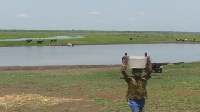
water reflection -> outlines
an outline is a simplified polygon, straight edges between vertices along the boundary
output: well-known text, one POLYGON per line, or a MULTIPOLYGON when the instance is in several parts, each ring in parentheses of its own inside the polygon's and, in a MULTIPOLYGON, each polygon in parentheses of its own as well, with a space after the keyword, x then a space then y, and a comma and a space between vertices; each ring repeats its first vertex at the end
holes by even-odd
POLYGON ((30 66, 53 65, 102 65, 121 64, 121 58, 124 54, 127 51, 128 55, 132 55, 139 56, 144 55, 144 52, 147 52, 150 57, 151 55, 151 59, 153 63, 163 62, 161 63, 170 62, 189 62, 200 61, 200 51, 199 53, 200 44, 136 44, 132 45, 89 45, 69 47, 70 46, 57 46, 23 47, 1 47, 0 50, 0 66, 30 66))
POLYGON ((13 39, 0 39, 0 41, 21 41, 30 39, 34 40, 35 39, 60 39, 73 38, 85 38, 82 36, 72 36, 74 37, 68 36, 55 36, 53 37, 39 38, 27 38, 13 39))

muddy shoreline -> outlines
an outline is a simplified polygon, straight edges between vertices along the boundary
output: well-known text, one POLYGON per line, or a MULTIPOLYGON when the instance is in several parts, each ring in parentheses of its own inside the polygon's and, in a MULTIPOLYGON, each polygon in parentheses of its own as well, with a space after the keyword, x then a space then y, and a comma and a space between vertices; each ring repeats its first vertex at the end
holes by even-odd
MULTIPOLYGON (((136 44, 200 44, 200 41, 194 42, 188 42, 190 41, 184 42, 180 42, 177 41, 173 42, 154 42, 140 43, 133 43, 136 44)), ((113 43, 102 43, 100 44, 75 44, 72 46, 76 46, 89 45, 122 45, 118 43, 119 44, 113 43)), ((68 46, 70 45, 64 44, 59 44, 61 45, 57 44, 59 45, 48 45, 51 46, 68 46)))

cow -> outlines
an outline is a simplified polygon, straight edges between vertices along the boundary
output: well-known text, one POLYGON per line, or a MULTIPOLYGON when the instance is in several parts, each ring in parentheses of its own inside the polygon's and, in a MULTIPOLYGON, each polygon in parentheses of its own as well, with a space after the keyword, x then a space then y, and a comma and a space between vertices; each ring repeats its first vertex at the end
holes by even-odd
POLYGON ((37 43, 43 43, 45 41, 37 41, 37 43))
POLYGON ((176 41, 183 41, 180 39, 176 39, 176 41))
POLYGON ((51 39, 51 42, 56 42, 58 40, 56 39, 51 39))
POLYGON ((185 41, 185 39, 180 39, 183 41, 185 41))
POLYGON ((133 38, 130 38, 130 40, 133 40, 133 38))
POLYGON ((33 39, 30 39, 26 40, 26 43, 30 43, 32 40, 33 39))
POLYGON ((73 47, 75 45, 72 43, 68 43, 68 47, 69 46, 73 47))
POLYGON ((195 39, 189 39, 189 41, 195 42, 195 39))

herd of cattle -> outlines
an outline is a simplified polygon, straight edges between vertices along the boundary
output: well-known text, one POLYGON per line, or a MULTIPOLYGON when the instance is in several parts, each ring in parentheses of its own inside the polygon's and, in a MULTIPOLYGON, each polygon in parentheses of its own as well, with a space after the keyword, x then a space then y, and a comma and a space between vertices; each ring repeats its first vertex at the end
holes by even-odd
MULTIPOLYGON (((26 43, 30 43, 32 40, 33 39, 30 39, 26 40, 26 43)), ((58 40, 56 39, 51 39, 50 42, 56 42, 58 40)), ((38 43, 43 43, 45 41, 40 40, 38 41, 36 42, 38 43)))
MULTIPOLYGON (((195 39, 176 39, 176 41, 188 41, 195 42, 195 39)), ((133 38, 130 38, 130 40, 133 40, 133 38)))
MULTIPOLYGON (((35 41, 39 44, 41 44, 45 41, 41 40, 35 41)), ((54 43, 58 40, 56 39, 52 39, 50 40, 51 44, 53 41, 54 43)), ((26 39, 26 43, 28 43, 32 42, 32 39, 28 39, 27 41, 26 39)), ((70 46, 74 46, 74 44, 73 43, 69 43, 66 45, 70 46)))
POLYGON ((195 42, 195 39, 176 39, 176 41, 188 41, 195 42))

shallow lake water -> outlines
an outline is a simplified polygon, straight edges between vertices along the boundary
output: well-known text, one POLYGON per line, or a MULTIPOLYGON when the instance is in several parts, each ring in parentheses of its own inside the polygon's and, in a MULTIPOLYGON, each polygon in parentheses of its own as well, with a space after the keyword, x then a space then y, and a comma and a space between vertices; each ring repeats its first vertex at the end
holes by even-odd
POLYGON ((31 47, 0 47, 0 66, 32 66, 55 65, 106 65, 121 64, 121 59, 125 52, 126 53, 131 56, 143 56, 146 51, 150 57, 153 63, 162 63, 169 62, 173 63, 180 62, 191 62, 200 61, 200 54, 199 50, 200 48, 200 44, 131 44, 125 45, 83 45, 71 47, 67 46, 43 46, 35 47, 37 46, 31 47))

